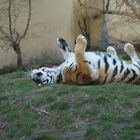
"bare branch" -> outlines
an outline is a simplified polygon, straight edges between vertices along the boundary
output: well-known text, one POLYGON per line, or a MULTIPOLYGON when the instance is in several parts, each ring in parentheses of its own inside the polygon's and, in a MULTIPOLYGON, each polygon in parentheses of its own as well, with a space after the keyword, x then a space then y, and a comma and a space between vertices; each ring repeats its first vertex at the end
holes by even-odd
POLYGON ((82 34, 84 34, 84 31, 80 21, 78 21, 78 25, 82 34))
POLYGON ((103 6, 102 10, 103 8, 103 11, 107 10, 105 8, 105 0, 102 0, 103 6))
POLYGON ((123 16, 127 16, 132 18, 139 19, 140 21, 140 14, 135 15, 134 13, 127 12, 123 11, 125 12, 121 11, 123 12, 119 11, 107 10, 109 11, 100 11, 104 14, 110 14, 123 16))
POLYGON ((27 31, 28 31, 31 18, 31 0, 29 0, 29 4, 28 2, 29 6, 29 13, 27 23, 25 29, 25 30, 22 36, 20 37, 19 42, 24 38, 27 33, 27 31))
MULTIPOLYGON (((17 7, 16 6, 14 2, 13 3, 13 34, 16 35, 17 35, 16 24, 16 22, 19 16, 19 8, 17 7), (16 11, 17 11, 17 12, 16 13, 16 11)), ((17 38, 17 37, 16 36, 16 38, 17 38)))
MULTIPOLYGON (((22 61, 21 48, 20 43, 21 41, 25 36, 26 35, 29 28, 29 25, 31 17, 31 0, 29 0, 27 1, 29 6, 27 21, 26 26, 25 24, 25 29, 23 30, 23 34, 21 35, 17 30, 16 22, 19 15, 18 9, 19 7, 15 6, 18 4, 17 1, 13 0, 6 0, 6 3, 5 0, 4 0, 4 4, 3 2, 1 6, 0 4, 0 10, 2 10, 0 18, 2 18, 0 28, 0 40, 4 43, 9 43, 9 48, 12 47, 13 49, 17 54, 17 66, 20 68, 22 65, 22 61), (5 10, 6 8, 4 7, 7 7, 7 10, 5 11, 3 11, 3 6, 5 10), (7 5, 4 5, 5 4, 7 5)), ((20 4, 24 2, 22 0, 22 2, 20 4)), ((7 46, 6 44, 5 48, 7 46)), ((21 5, 20 6, 21 8, 21 5)))
POLYGON ((13 39, 12 26, 11 13, 11 9, 12 1, 10 0, 9 1, 8 13, 9 19, 9 32, 12 39, 13 39))
POLYGON ((107 12, 109 9, 110 4, 110 0, 107 0, 106 9, 107 12))
POLYGON ((82 0, 76 0, 78 1, 80 6, 86 6, 80 1, 82 0))
POLYGON ((137 14, 137 12, 135 8, 132 4, 132 2, 131 4, 128 0, 124 0, 124 2, 127 6, 128 7, 135 13, 133 14, 137 14))

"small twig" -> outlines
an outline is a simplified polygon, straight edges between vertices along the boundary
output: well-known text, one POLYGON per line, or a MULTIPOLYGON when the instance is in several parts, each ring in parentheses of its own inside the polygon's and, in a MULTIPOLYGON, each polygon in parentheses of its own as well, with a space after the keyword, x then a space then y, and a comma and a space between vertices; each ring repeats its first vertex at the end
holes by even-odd
POLYGON ((1 124, 0 125, 0 129, 4 129, 8 123, 6 122, 1 124))
POLYGON ((45 110, 36 108, 32 105, 31 101, 30 100, 30 105, 31 109, 38 113, 38 114, 42 116, 46 115, 50 115, 50 113, 45 110))
POLYGON ((50 115, 50 113, 45 110, 41 109, 39 109, 37 110, 45 114, 50 115))

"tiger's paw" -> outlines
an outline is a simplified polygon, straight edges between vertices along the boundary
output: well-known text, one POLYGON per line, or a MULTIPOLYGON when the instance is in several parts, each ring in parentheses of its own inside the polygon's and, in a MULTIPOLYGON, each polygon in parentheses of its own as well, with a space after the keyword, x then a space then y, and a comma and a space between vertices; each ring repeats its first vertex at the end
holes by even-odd
POLYGON ((115 49, 111 46, 110 45, 107 49, 107 52, 114 55, 118 57, 115 49))
POLYGON ((57 38, 57 43, 60 49, 63 49, 61 50, 66 51, 68 47, 68 45, 66 41, 62 38, 57 38))
POLYGON ((131 58, 136 57, 136 54, 134 46, 130 43, 126 43, 124 46, 124 50, 131 58))
POLYGON ((75 49, 81 51, 79 50, 83 51, 81 50, 85 51, 87 45, 87 41, 85 37, 82 35, 78 35, 77 39, 76 40, 76 44, 75 49))
POLYGON ((134 46, 130 43, 126 43, 124 46, 124 47, 125 52, 132 53, 130 52, 135 52, 135 50, 134 46))

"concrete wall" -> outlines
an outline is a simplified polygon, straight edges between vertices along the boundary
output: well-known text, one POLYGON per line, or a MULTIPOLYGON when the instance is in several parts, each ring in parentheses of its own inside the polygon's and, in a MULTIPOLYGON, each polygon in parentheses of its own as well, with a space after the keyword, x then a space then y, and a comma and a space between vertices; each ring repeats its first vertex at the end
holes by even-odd
MULTIPOLYGON (((48 63, 52 61, 55 62, 60 62, 62 59, 61 55, 57 47, 56 37, 62 37, 66 38, 67 42, 73 46, 74 37, 73 28, 73 0, 63 0, 59 1, 55 0, 33 0, 32 3, 32 15, 31 22, 28 34, 22 43, 22 52, 23 62, 26 63, 39 63, 40 60, 43 63, 48 63)), ((11 49, 7 51, 4 51, 0 49, 0 66, 12 64, 16 64, 16 56, 15 52, 11 49)), ((24 27, 24 21, 23 21, 26 17, 27 12, 25 8, 21 8, 23 9, 20 17, 22 17, 18 19, 19 23, 17 26, 20 31, 21 32, 24 27)))
MULTIPOLYGON (((136 18, 135 18, 128 16, 111 15, 107 15, 106 17, 107 21, 108 31, 110 36, 119 40, 122 40, 128 42, 135 42, 135 40, 139 40, 140 41, 139 37, 140 35, 140 20, 139 20, 136 18)), ((110 10, 114 10, 122 12, 127 12, 129 13, 134 12, 130 10, 132 9, 125 4, 122 4, 122 0, 119 0, 117 4, 116 5, 116 0, 112 0, 110 4, 110 10)), ((140 7, 139 3, 134 3, 133 0, 131 4, 136 8, 134 9, 138 12, 140 11, 140 7)))
MULTIPOLYGON (((65 38, 72 47, 74 46, 74 41, 76 37, 80 32, 77 21, 81 19, 81 15, 85 16, 87 13, 89 17, 88 22, 88 27, 90 31, 91 43, 94 46, 100 39, 101 28, 102 22, 102 16, 100 12, 102 8, 102 0, 87 0, 87 7, 90 8, 86 11, 81 5, 80 7, 76 0, 32 0, 32 16, 29 31, 27 36, 22 42, 22 55, 24 64, 33 63, 37 64, 38 63, 56 63, 56 62, 60 63, 63 59, 61 55, 57 46, 56 38, 61 36, 65 38)), ((133 21, 133 19, 129 19, 130 22, 124 23, 125 18, 121 16, 107 15, 107 23, 109 34, 113 37, 121 40, 125 40, 129 42, 133 41, 135 39, 139 39, 140 33, 140 20, 133 21)), ((16 64, 16 56, 15 52, 11 49, 5 51, 0 48, 0 67, 4 65, 16 64)), ((26 17, 27 13, 26 8, 22 7, 20 16, 17 22, 18 22, 17 27, 20 32, 23 30, 26 17)), ((116 6, 112 4, 115 1, 111 1, 112 9, 116 6)), ((84 0, 80 1, 84 3, 84 0)), ((1 45, 1 40, 0 43, 1 45)))
POLYGON ((102 8, 102 0, 86 0, 86 2, 85 4, 85 0, 81 0, 82 4, 87 6, 87 8, 86 8, 78 3, 79 2, 75 0, 74 7, 74 18, 75 36, 76 36, 80 33, 81 33, 80 29, 78 25, 78 21, 80 21, 82 26, 84 27, 82 20, 81 21, 82 16, 85 17, 87 17, 87 25, 89 26, 87 26, 90 32, 91 44, 89 45, 94 46, 95 46, 100 39, 101 31, 102 20, 102 16, 99 10, 100 9, 102 8))

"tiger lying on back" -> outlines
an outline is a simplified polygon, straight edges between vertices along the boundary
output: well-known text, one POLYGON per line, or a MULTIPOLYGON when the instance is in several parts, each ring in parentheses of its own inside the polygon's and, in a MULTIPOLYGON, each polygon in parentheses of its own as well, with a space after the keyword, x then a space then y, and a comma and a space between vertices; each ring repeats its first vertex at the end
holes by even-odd
POLYGON ((140 61, 138 57, 132 44, 128 43, 124 45, 124 51, 129 55, 131 59, 131 63, 127 63, 127 62, 120 59, 119 59, 115 50, 112 46, 107 48, 107 52, 85 52, 87 41, 85 37, 81 35, 80 34, 77 38, 75 48, 75 52, 72 52, 68 46, 66 41, 64 39, 60 38, 56 41, 58 41, 58 45, 63 56, 65 60, 60 66, 52 68, 44 67, 38 69, 30 70, 30 74, 33 81, 34 81, 39 85, 44 84, 61 83, 72 84, 70 83, 77 84, 102 84, 115 82, 132 83, 136 84, 140 83, 140 61))

